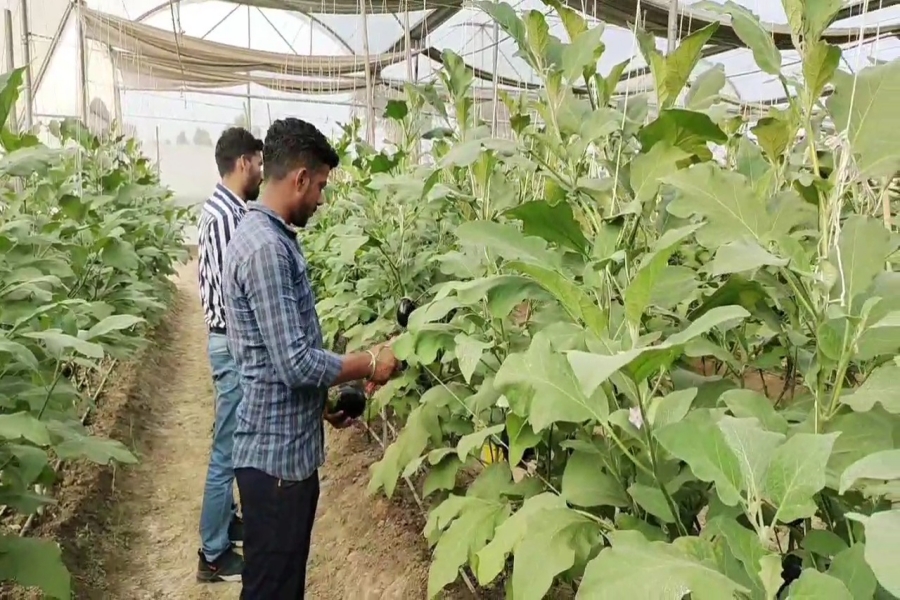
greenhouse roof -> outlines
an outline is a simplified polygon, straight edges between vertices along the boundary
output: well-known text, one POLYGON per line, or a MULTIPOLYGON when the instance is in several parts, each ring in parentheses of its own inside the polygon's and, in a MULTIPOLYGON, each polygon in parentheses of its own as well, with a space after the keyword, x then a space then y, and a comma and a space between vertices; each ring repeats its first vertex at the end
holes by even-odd
MULTIPOLYGON (((498 35, 489 16, 474 5, 438 0, 383 0, 366 3, 364 20, 361 3, 354 0, 254 0, 227 1, 89 0, 85 20, 90 38, 120 49, 120 67, 131 75, 127 87, 166 89, 216 88, 246 83, 248 76, 240 71, 251 69, 253 83, 290 92, 331 94, 364 87, 364 64, 370 64, 377 84, 395 86, 412 78, 428 80, 439 67, 444 48, 457 52, 487 86, 493 84, 494 76, 503 87, 526 88, 539 85, 538 75, 517 55, 516 43, 501 31, 498 35)), ((776 78, 762 72, 732 30, 729 17, 712 12, 709 1, 681 0, 678 9, 678 38, 717 20, 722 23, 704 50, 705 66, 722 64, 736 100, 749 103, 773 101, 784 96, 782 85, 776 78)), ((665 49, 669 4, 663 0, 566 0, 571 8, 607 25, 602 39, 607 47, 598 65, 602 74, 623 61, 630 61, 622 78, 633 81, 646 73, 631 30, 638 14, 644 28, 658 35, 658 48, 665 49)), ((894 34, 900 32, 900 0, 849 1, 826 33, 828 40, 844 47, 844 68, 853 71, 875 61, 895 59, 900 47, 894 34)), ((737 3, 756 14, 769 30, 782 53, 782 64, 786 73, 800 62, 792 44, 783 4, 774 0, 741 0, 737 3)), ((510 3, 518 13, 536 9, 546 14, 553 35, 566 40, 564 27, 553 11, 539 0, 514 0, 510 3)))

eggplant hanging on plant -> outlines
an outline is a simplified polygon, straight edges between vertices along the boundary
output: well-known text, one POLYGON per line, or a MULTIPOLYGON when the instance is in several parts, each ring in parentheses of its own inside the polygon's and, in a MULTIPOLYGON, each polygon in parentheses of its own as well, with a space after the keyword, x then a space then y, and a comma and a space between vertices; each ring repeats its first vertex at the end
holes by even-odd
POLYGON ((413 300, 407 297, 403 297, 400 301, 397 309, 396 318, 398 325, 403 328, 407 327, 410 315, 416 310, 417 306, 413 300))
POLYGON ((791 583, 796 580, 801 576, 803 569, 803 559, 795 554, 790 553, 783 556, 782 561, 782 570, 781 575, 783 583, 776 594, 776 598, 782 598, 786 592, 791 583))
POLYGON ((365 412, 366 404, 366 396, 363 390, 358 387, 350 385, 344 385, 339 390, 339 397, 333 406, 333 412, 343 412, 345 417, 353 419, 360 417, 365 412))
MULTIPOLYGON (((396 319, 399 326, 404 329, 407 327, 410 315, 416 310, 417 306, 413 300, 407 297, 405 297, 400 300, 397 310, 396 319)), ((401 361, 400 370, 402 371, 409 367, 405 361, 401 361)))

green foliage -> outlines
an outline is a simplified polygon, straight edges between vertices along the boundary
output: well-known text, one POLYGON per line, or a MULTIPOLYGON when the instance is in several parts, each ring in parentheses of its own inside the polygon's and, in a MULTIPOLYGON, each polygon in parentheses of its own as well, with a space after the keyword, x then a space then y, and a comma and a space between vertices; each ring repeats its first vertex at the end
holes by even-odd
MULTIPOLYGON (((52 465, 58 460, 85 459, 99 464, 135 462, 135 457, 120 442, 94 437, 81 423, 81 417, 92 405, 90 389, 110 367, 111 359, 128 359, 145 343, 144 335, 162 316, 173 291, 171 277, 177 262, 186 258, 182 235, 189 214, 178 207, 132 139, 99 140, 74 120, 51 124, 50 132, 59 147, 42 146, 35 138, 3 129, 1 137, 6 151, 0 158, 0 329, 0 503, 26 516, 54 502, 45 492, 58 476, 52 465)), ((70 598, 70 578, 56 543, 0 534, 0 579, 41 588, 48 598, 70 598)), ((4 121, 16 98, 21 81, 21 69, 0 77, 0 116, 4 121)))
POLYGON ((754 121, 733 112, 719 98, 725 76, 718 67, 694 77, 701 50, 716 26, 695 31, 671 56, 662 56, 644 33, 640 47, 656 80, 652 96, 611 97, 621 65, 605 78, 595 71, 604 46, 575 11, 548 0, 563 21, 569 40, 556 39, 537 10, 520 16, 506 3, 481 3, 544 79, 539 97, 506 97, 514 139, 498 139, 474 114, 466 67, 449 51, 439 85, 408 86, 405 106, 387 111, 403 133, 396 146, 378 153, 359 141, 355 122, 339 142, 344 169, 328 210, 305 238, 326 331, 355 349, 394 332, 393 313, 404 294, 419 304, 393 348, 410 368, 374 396, 371 415, 383 408, 405 425, 371 473, 370 491, 391 494, 400 476, 424 472, 423 493, 436 501, 424 533, 435 552, 428 593, 433 597, 467 567, 482 586, 503 585, 510 599, 539 598, 570 585, 580 598, 882 599, 900 594, 896 546, 900 473, 900 280, 894 272, 899 244, 882 211, 897 213, 890 182, 897 170, 889 107, 897 63, 864 69, 854 78, 836 71, 841 51, 818 39, 840 4, 829 0, 784 0, 796 47, 803 60, 802 79, 781 73, 781 55, 755 15, 731 2, 708 7, 726 14, 765 72, 777 76, 790 94, 787 104, 754 121), (480 445, 504 446, 507 461, 487 461, 480 445), (828 118, 847 136, 830 136, 820 125, 828 118), (818 98, 827 84, 835 87, 827 104, 818 98), (430 140, 429 161, 419 140, 430 140))

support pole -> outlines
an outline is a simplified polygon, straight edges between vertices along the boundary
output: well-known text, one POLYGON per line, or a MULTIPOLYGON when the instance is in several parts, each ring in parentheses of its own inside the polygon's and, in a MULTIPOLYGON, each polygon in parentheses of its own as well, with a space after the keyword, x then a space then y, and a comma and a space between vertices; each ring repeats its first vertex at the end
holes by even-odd
MULTIPOLYGON (((247 73, 248 77, 248 81, 246 87, 246 116, 247 130, 252 132, 252 115, 251 96, 252 90, 250 80, 250 72, 249 69, 247 73)), ((247 46, 248 50, 252 49, 251 36, 252 25, 251 20, 251 6, 247 4, 247 35, 248 39, 247 46)))
POLYGON ((22 94, 25 107, 24 116, 24 126, 25 130, 30 131, 33 126, 33 112, 34 108, 32 78, 31 71, 31 64, 32 60, 30 44, 30 26, 29 21, 28 8, 26 0, 19 0, 20 23, 22 32, 22 53, 25 71, 24 72, 24 84, 22 94))
POLYGON ((374 105, 374 98, 371 68, 369 63, 370 59, 367 20, 367 0, 359 0, 362 21, 363 43, 365 67, 366 101, 367 115, 366 119, 367 123, 367 142, 374 147, 375 134, 374 105))
MULTIPOLYGON (((4 20, 5 42, 5 71, 10 72, 14 70, 15 66, 14 56, 13 23, 12 13, 10 9, 3 9, 4 20)), ((10 131, 18 133, 18 117, 15 104, 9 112, 7 125, 10 131)))
POLYGON ((667 54, 673 53, 676 47, 678 30, 678 23, 677 19, 678 13, 678 0, 669 0, 669 5, 667 29, 667 54))
POLYGON ((89 93, 87 71, 87 57, 84 30, 83 21, 83 0, 76 0, 76 19, 79 67, 78 74, 79 110, 79 114, 85 126, 89 126, 89 104, 88 97, 89 93))
POLYGON ((124 133, 123 113, 122 104, 122 87, 119 80, 119 71, 117 58, 112 46, 108 46, 109 55, 112 68, 115 120, 116 124, 115 131, 118 133, 124 133))
POLYGON ((493 81, 492 98, 492 114, 491 129, 493 137, 497 137, 498 118, 499 84, 497 75, 499 58, 499 23, 495 20, 493 24, 492 76, 493 81))

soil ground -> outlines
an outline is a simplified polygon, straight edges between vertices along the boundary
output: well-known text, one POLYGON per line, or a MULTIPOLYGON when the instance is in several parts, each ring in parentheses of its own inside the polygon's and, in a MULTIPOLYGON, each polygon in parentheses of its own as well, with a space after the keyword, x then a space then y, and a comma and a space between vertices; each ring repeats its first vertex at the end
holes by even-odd
MULTIPOLYGON (((178 276, 178 296, 170 316, 156 334, 155 342, 140 360, 119 372, 93 424, 95 432, 117 438, 132 447, 141 463, 117 471, 79 464, 68 470, 56 495, 61 503, 34 533, 60 539, 67 563, 74 576, 75 598, 123 600, 173 599, 177 600, 238 599, 240 585, 226 583, 203 585, 196 583, 198 524, 213 414, 212 387, 206 354, 206 334, 196 289, 196 262, 186 265, 178 276)), ((367 496, 368 466, 380 458, 381 446, 367 440, 364 432, 350 429, 329 432, 327 462, 321 473, 322 490, 314 533, 307 597, 317 600, 418 600, 424 598, 430 553, 420 532, 425 522, 418 508, 407 499, 390 500, 367 496)), ((463 589, 448 593, 449 598, 472 597, 463 589)))

